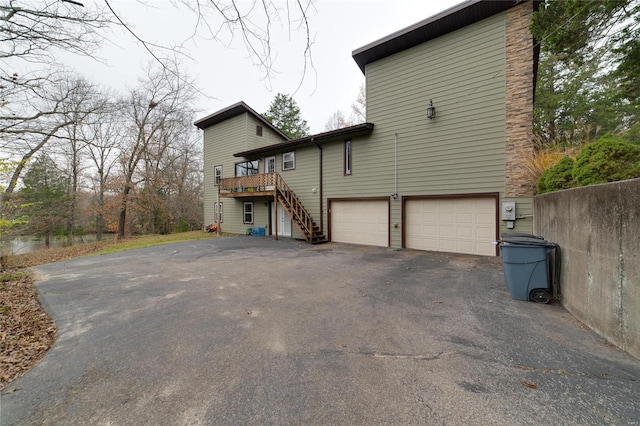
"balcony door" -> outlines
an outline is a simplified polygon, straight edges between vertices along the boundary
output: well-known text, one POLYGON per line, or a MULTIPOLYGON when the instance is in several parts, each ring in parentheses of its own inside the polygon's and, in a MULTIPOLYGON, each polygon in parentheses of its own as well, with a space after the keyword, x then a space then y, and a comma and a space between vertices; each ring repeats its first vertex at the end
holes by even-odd
POLYGON ((273 157, 269 157, 265 158, 265 173, 274 173, 276 170, 276 160, 275 156, 271 156, 273 157))

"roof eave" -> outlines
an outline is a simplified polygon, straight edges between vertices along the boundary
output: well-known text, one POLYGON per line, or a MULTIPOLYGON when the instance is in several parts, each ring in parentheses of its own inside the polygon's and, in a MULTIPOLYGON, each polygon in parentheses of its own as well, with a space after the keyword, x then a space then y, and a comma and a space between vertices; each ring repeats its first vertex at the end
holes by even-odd
POLYGON ((528 0, 498 1, 476 0, 468 0, 417 23, 353 51, 351 55, 364 74, 366 65, 392 55, 416 46, 484 19, 506 10, 528 0))
POLYGON ((373 131, 374 123, 363 123, 357 125, 305 137, 279 143, 233 154, 235 157, 252 158, 258 157, 265 154, 303 146, 313 144, 319 144, 329 140, 367 135, 373 131))
POLYGON ((285 140, 291 139, 267 120, 260 114, 247 105, 245 102, 241 101, 209 115, 194 122, 195 126, 202 130, 216 124, 244 113, 248 113, 253 116, 259 121, 283 138, 285 140))

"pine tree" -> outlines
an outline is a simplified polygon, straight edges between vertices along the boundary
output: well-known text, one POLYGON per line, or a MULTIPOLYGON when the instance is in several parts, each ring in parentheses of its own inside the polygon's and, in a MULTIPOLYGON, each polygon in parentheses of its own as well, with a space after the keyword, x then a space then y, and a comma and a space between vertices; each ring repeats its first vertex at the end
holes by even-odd
POLYGON ((307 121, 302 118, 300 108, 291 96, 278 93, 272 102, 268 110, 263 115, 268 121, 292 139, 303 137, 309 135, 309 127, 307 121))
POLYGON ((67 200, 67 177, 57 168, 55 162, 48 156, 42 153, 31 165, 25 174, 23 181, 24 187, 20 190, 20 195, 25 203, 30 206, 27 210, 30 221, 26 231, 35 235, 44 237, 48 247, 51 235, 64 232, 66 218, 67 200))

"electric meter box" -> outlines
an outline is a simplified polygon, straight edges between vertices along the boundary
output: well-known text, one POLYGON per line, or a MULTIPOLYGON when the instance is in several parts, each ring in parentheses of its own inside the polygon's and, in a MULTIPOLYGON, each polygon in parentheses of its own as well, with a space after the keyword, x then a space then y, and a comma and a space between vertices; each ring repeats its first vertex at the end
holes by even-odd
POLYGON ((501 215, 501 219, 505 221, 515 221, 516 219, 516 202, 502 202, 501 215))

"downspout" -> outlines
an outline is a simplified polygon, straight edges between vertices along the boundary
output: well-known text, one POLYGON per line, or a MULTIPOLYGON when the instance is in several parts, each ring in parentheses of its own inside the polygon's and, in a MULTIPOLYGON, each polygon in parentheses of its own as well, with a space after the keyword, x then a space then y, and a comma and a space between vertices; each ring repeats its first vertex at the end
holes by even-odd
POLYGON ((398 133, 394 133, 394 193, 393 193, 391 198, 396 199, 398 195, 398 157, 397 153, 398 145, 398 133))
POLYGON ((221 207, 220 202, 220 185, 219 183, 218 188, 216 200, 216 208, 214 208, 214 213, 216 216, 216 232, 218 236, 221 236, 220 221, 221 212, 220 214, 221 207), (217 214, 216 212, 217 209, 217 214))
POLYGON ((322 234, 324 234, 323 217, 323 148, 317 143, 315 143, 319 150, 319 188, 320 222, 320 230, 322 234))

